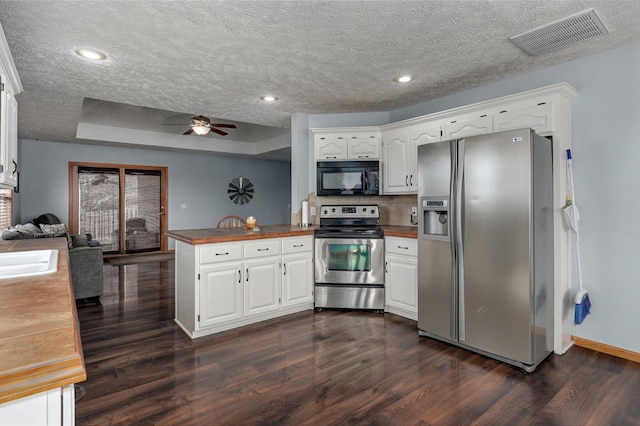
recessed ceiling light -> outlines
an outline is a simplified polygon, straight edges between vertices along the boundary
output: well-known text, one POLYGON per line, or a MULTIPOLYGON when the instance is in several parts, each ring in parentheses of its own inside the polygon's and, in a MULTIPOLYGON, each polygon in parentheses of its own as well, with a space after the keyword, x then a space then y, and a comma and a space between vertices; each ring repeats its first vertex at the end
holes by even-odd
POLYGON ((278 98, 274 96, 270 95, 264 95, 263 97, 262 95, 260 99, 266 102, 275 102, 278 98))
POLYGON ((76 54, 85 58, 93 60, 102 60, 106 59, 106 55, 103 53, 99 51, 92 49, 84 48, 80 48, 75 51, 76 54))
POLYGON ((413 77, 410 75, 404 75, 396 78, 395 80, 400 83, 407 83, 413 80, 413 77))

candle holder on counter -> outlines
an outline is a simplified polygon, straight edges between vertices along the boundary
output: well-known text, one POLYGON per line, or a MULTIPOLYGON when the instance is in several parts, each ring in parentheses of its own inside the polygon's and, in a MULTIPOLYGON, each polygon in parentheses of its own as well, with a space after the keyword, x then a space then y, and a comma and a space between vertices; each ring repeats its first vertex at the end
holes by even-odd
POLYGON ((256 226, 256 218, 252 216, 248 216, 246 220, 246 228, 250 230, 254 229, 256 226))

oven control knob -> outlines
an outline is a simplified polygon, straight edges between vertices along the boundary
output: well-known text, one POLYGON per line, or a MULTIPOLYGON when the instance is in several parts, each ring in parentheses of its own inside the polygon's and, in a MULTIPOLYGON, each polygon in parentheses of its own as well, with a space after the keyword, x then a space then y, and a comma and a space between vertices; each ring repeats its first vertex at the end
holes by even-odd
POLYGON ((335 210, 337 209, 333 208, 330 210, 334 213, 337 211, 335 210))
POLYGON ((365 206, 363 209, 363 212, 366 212, 367 210, 367 209, 365 206))
POLYGON ((325 209, 323 212, 324 215, 325 213, 325 216, 328 212, 329 211, 325 209))
POLYGON ((375 214, 375 209, 371 209, 371 214, 375 214))

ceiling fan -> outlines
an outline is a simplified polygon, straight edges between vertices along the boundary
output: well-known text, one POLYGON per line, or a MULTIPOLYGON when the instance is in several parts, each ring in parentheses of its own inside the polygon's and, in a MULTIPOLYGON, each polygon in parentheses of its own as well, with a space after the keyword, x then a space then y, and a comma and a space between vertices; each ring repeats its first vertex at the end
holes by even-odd
POLYGON ((188 135, 194 133, 201 136, 208 134, 210 130, 222 136, 228 135, 228 133, 219 129, 220 128, 237 128, 237 126, 233 124, 217 123, 211 123, 210 118, 200 115, 191 118, 190 129, 183 133, 183 135, 188 135))

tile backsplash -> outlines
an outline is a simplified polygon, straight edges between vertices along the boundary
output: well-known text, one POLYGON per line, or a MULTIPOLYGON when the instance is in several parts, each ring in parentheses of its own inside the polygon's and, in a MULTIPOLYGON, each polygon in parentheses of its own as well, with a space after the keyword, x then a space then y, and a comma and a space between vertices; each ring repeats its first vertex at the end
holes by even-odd
MULTIPOLYGON (((309 205, 309 219, 312 225, 319 225, 319 211, 321 205, 342 204, 375 204, 379 206, 380 212, 380 222, 382 225, 415 226, 411 224, 411 208, 417 206, 417 195, 393 195, 371 196, 318 196, 314 193, 310 193, 307 198, 309 205), (316 215, 312 217, 311 212, 312 207, 316 207, 316 215)), ((301 222, 301 206, 299 206, 297 213, 292 214, 292 224, 297 224, 301 222)))

